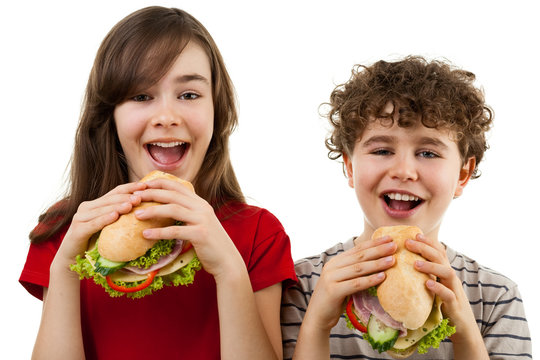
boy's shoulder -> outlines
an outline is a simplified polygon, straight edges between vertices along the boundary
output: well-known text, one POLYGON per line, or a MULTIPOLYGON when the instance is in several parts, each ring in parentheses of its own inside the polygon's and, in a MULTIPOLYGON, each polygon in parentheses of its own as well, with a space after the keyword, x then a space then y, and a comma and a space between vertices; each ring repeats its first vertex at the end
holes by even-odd
POLYGON ((447 256, 456 274, 462 281, 464 288, 472 291, 475 289, 486 291, 503 293, 518 287, 517 284, 511 279, 499 272, 481 264, 475 260, 447 246, 447 256))
POLYGON ((338 243, 317 255, 306 257, 295 261, 295 269, 298 279, 298 287, 308 294, 303 295, 309 295, 314 288, 322 272, 323 266, 331 260, 335 256, 353 247, 354 245, 354 237, 342 243, 338 243))
POLYGON ((322 270, 322 267, 335 256, 354 246, 353 238, 351 238, 344 243, 340 242, 317 255, 306 257, 295 261, 295 268, 298 274, 305 274, 310 273, 318 269, 322 270))

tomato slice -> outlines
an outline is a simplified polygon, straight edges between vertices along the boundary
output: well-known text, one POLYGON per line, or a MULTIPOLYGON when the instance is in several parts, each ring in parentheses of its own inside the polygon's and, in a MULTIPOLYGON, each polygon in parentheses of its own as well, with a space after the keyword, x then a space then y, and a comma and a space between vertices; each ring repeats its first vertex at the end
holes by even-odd
POLYGON ((346 313, 350 321, 353 325, 355 328, 364 333, 366 333, 367 329, 364 324, 359 321, 356 315, 353 310, 352 305, 353 307, 353 300, 352 296, 350 296, 346 306, 346 313))
POLYGON ((112 289, 120 292, 129 293, 136 292, 144 289, 150 285, 153 281, 155 277, 159 270, 159 269, 151 272, 147 274, 147 279, 142 283, 136 286, 132 287, 128 287, 115 284, 110 278, 109 276, 106 276, 107 283, 112 289))
POLYGON ((186 243, 183 247, 183 248, 179 255, 180 255, 190 250, 193 246, 191 242, 187 241, 185 241, 186 243))

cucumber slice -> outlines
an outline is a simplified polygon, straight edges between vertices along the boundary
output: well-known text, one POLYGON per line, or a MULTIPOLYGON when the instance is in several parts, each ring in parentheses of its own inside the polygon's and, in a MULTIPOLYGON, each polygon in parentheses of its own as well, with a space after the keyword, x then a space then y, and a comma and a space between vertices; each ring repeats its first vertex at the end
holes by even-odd
POLYGON ((106 276, 118 270, 123 267, 128 263, 124 262, 117 262, 111 261, 102 257, 103 256, 99 256, 96 261, 95 263, 95 267, 94 271, 104 276, 106 276))
POLYGON ((367 330, 367 334, 364 335, 374 349, 381 353, 388 350, 392 348, 396 341, 399 335, 399 330, 392 328, 387 326, 373 315, 371 315, 368 323, 367 330))

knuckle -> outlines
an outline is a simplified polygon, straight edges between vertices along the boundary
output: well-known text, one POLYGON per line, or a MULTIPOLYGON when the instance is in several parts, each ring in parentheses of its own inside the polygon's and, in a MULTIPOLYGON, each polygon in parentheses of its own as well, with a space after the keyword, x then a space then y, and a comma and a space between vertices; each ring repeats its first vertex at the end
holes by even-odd
POLYGON ((88 203, 88 201, 84 201, 80 203, 77 209, 77 213, 81 212, 82 211, 86 211, 84 210, 88 208, 89 201, 88 203))
POLYGON ((357 278, 352 281, 352 286, 355 291, 360 291, 366 289, 366 282, 364 278, 357 278))
POLYGON ((363 273, 365 268, 364 263, 360 262, 353 264, 353 271, 356 273, 363 273))

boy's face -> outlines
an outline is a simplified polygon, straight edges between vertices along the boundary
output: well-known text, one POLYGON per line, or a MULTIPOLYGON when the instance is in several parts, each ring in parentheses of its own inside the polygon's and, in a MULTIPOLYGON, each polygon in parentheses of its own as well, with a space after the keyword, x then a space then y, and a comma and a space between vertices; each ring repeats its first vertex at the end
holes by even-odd
POLYGON ((396 225, 415 225, 420 227, 427 236, 436 239, 443 215, 453 198, 461 195, 475 167, 475 158, 468 159, 463 165, 457 145, 451 132, 427 128, 420 123, 414 127, 400 128, 395 121, 392 127, 382 126, 379 121, 373 121, 366 129, 354 147, 353 153, 349 156, 343 155, 350 186, 354 188, 365 217, 364 234, 369 237, 375 229, 381 226, 396 225))

